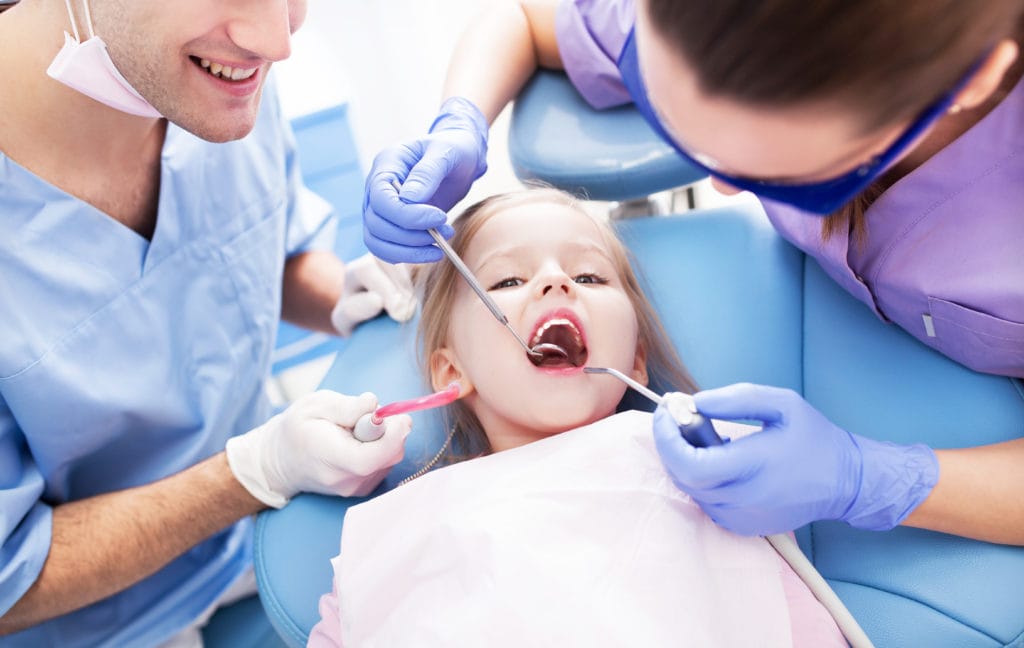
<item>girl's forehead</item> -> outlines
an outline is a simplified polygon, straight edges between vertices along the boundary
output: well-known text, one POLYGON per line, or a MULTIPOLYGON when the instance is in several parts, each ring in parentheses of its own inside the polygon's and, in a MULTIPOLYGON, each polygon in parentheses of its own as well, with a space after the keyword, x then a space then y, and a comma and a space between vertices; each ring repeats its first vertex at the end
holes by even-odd
POLYGON ((481 226, 470 243, 467 256, 475 254, 487 254, 503 247, 536 246, 547 246, 565 242, 583 242, 592 243, 604 249, 608 247, 602 228, 587 214, 572 206, 555 203, 540 202, 515 205, 504 208, 490 216, 481 226))

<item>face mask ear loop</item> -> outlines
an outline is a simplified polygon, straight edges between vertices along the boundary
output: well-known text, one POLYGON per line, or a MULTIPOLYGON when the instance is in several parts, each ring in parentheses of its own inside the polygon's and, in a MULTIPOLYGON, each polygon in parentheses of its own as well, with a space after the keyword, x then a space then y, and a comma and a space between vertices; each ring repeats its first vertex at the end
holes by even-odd
MULTIPOLYGON (((80 43, 83 41, 79 32, 74 12, 72 8, 71 0, 65 0, 66 9, 67 9, 72 30, 74 34, 76 41, 80 43)), ((93 38, 95 35, 91 18, 91 14, 88 0, 83 0, 85 25, 88 30, 87 38, 93 38)))
POLYGON ((72 30, 74 34, 76 41, 80 43, 82 42, 77 26, 74 13, 72 9, 70 0, 65 0, 66 9, 67 9, 72 30))
POLYGON ((91 20, 91 15, 89 3, 89 0, 83 0, 84 11, 85 15, 86 25, 89 31, 89 38, 95 37, 95 33, 93 28, 93 24, 91 20))

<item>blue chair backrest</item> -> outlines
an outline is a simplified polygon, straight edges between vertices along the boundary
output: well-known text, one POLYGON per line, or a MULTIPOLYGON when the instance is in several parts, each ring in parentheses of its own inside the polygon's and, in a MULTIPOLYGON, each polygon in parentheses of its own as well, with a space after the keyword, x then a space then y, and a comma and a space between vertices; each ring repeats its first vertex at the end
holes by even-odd
MULTIPOLYGON (((337 221, 337 233, 334 250, 342 260, 351 260, 367 252, 363 243, 361 214, 364 174, 361 167, 349 121, 347 104, 342 104, 295 118, 291 124, 301 158, 300 163, 304 184, 332 204, 337 221)), ((346 344, 345 340, 324 334, 312 332, 286 322, 280 322, 273 357, 272 373, 277 374, 291 367, 339 350, 346 344)))
MULTIPOLYGON (((1024 391, 1019 380, 976 373, 931 350, 895 326, 882 323, 865 306, 837 287, 813 261, 807 261, 804 282, 804 321, 803 334, 804 396, 835 423, 861 435, 902 443, 925 443, 936 448, 955 448, 987 444, 1024 437, 1024 391)), ((903 527, 884 533, 858 531, 838 522, 813 523, 802 537, 803 548, 879 646, 1020 646, 1024 640, 1024 598, 1020 594, 1024 570, 1024 548, 994 545, 938 533, 903 527)))
POLYGON ((573 88, 563 73, 541 70, 533 77, 516 100, 513 112, 514 127, 509 132, 509 153, 516 175, 523 180, 537 179, 576 194, 584 193, 593 200, 626 200, 640 198, 664 189, 690 184, 707 177, 705 172, 679 157, 669 145, 659 140, 641 115, 629 106, 600 111, 591 108, 573 88))

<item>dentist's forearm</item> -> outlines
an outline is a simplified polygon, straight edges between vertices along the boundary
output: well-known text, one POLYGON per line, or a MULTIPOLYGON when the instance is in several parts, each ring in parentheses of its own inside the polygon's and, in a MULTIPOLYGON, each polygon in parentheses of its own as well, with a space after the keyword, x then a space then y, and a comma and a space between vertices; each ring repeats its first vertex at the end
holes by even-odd
POLYGON ((333 334, 338 334, 331 322, 331 312, 342 293, 345 275, 345 267, 343 262, 330 251, 311 251, 295 255, 285 262, 282 287, 282 318, 289 322, 308 329, 333 334))
POLYGON ((1012 441, 973 448, 936 451, 940 468, 939 479, 930 496, 903 521, 905 525, 938 531, 1000 544, 1024 545, 1024 438, 1012 441))
POLYGON ((86 606, 123 590, 154 573, 195 545, 238 520, 266 508, 234 478, 223 452, 190 468, 152 484, 105 494, 57 506, 53 511, 52 538, 49 553, 37 580, 26 593, 0 620, 0 635, 9 634, 86 606))
POLYGON ((555 36, 555 12, 558 0, 509 0, 487 9, 461 37, 452 56, 444 88, 444 98, 459 96, 467 98, 476 105, 491 123, 501 111, 518 93, 538 67, 561 69, 562 65, 555 36))

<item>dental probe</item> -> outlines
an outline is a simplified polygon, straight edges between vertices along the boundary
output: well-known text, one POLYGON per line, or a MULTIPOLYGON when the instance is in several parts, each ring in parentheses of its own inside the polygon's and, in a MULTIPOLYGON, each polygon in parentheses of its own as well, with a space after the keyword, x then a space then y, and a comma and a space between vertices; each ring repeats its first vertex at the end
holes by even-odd
POLYGON ((434 238, 436 244, 448 258, 484 304, 498 321, 510 331, 520 345, 532 356, 538 356, 542 355, 529 346, 520 336, 511 325, 507 317, 480 284, 469 269, 454 250, 436 229, 432 228, 427 231, 434 238))
POLYGON ((661 404, 663 399, 644 385, 630 378, 617 370, 611 368, 595 367, 584 367, 584 373, 597 374, 606 374, 614 376, 639 393, 656 403, 661 404))
MULTIPOLYGON (((845 605, 791 537, 784 533, 765 536, 766 540, 804 582, 818 600, 828 611, 852 648, 873 648, 873 644, 845 605)), ((722 445, 723 441, 715 431, 710 421, 698 412, 692 396, 670 391, 663 398, 645 386, 612 368, 585 367, 583 372, 591 374, 606 374, 617 378, 657 404, 664 404, 679 427, 681 435, 692 445, 703 448, 712 445, 722 445)))
MULTIPOLYGON (((428 232, 459 273, 497 320, 510 331, 520 345, 526 350, 528 355, 535 357, 543 355, 532 348, 524 341, 511 325, 507 317, 481 285, 459 256, 440 233, 434 228, 430 228, 428 232)), ((391 180, 392 186, 400 193, 401 187, 397 180, 391 180)))
POLYGON ((607 374, 615 377, 657 404, 663 404, 676 423, 684 439, 692 445, 699 447, 722 445, 723 441, 714 428, 711 421, 698 412, 692 396, 676 392, 670 392, 661 397, 648 388, 615 369, 599 367, 585 367, 583 372, 593 374, 607 374))

